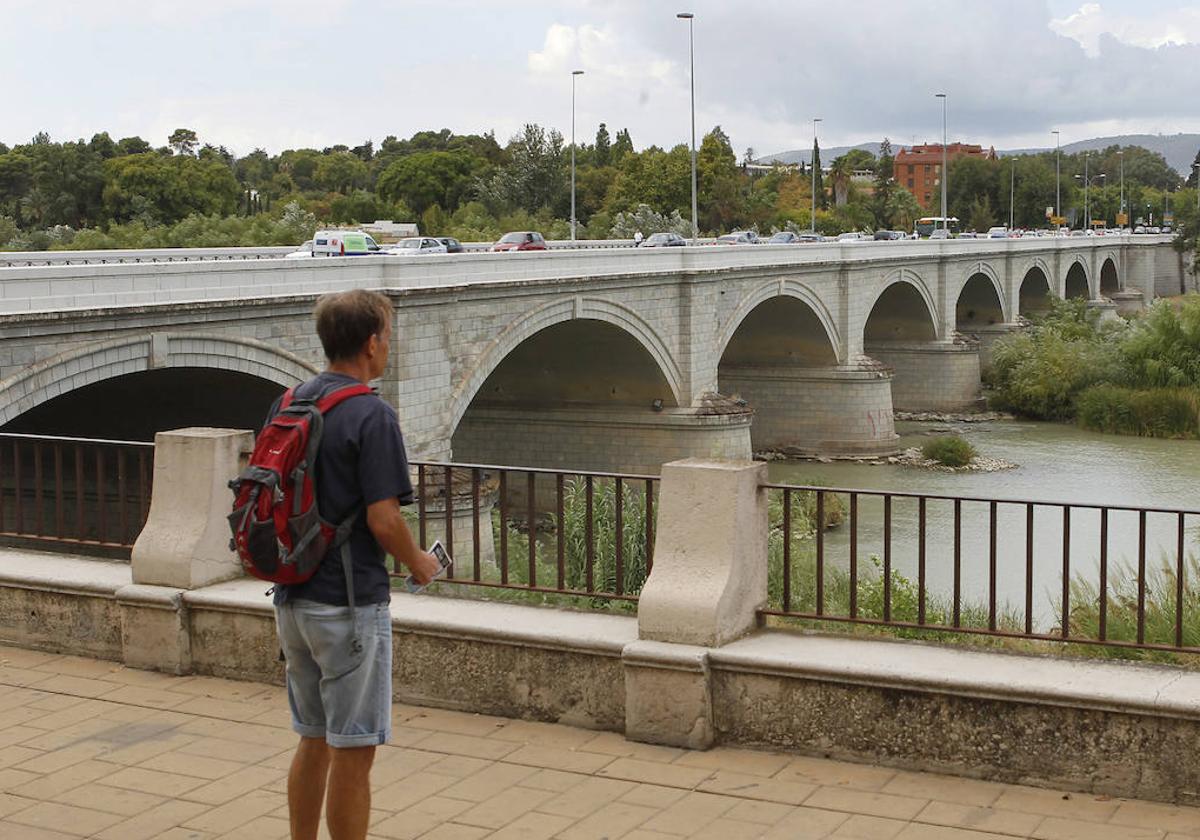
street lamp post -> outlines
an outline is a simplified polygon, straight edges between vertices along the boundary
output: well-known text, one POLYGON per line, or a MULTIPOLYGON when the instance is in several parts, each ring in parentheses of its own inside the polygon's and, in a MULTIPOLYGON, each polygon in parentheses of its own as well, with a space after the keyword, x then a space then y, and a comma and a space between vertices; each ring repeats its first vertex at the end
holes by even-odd
MULTIPOLYGON (((1057 129, 1051 132, 1056 138, 1056 191, 1055 214, 1056 218, 1061 216, 1061 176, 1060 157, 1061 159, 1060 133, 1057 129)), ((1056 229, 1060 226, 1056 221, 1056 229)))
POLYGON ((694 70, 694 14, 690 12, 682 12, 677 14, 678 19, 687 20, 689 27, 689 40, 691 103, 691 193, 693 245, 698 244, 697 176, 697 158, 695 134, 695 93, 694 70))
POLYGON ((942 162, 940 177, 941 185, 941 212, 943 228, 948 230, 947 209, 947 191, 948 171, 947 138, 947 93, 937 93, 934 97, 942 99, 943 109, 943 129, 942 162))
POLYGON ((816 167, 817 163, 815 154, 817 146, 817 123, 821 122, 823 118, 813 118, 813 155, 810 160, 811 180, 811 200, 812 198, 810 221, 810 231, 815 234, 816 189, 816 167))
POLYGON ((575 128, 575 89, 576 77, 584 74, 584 70, 573 70, 571 75, 572 87, 571 144, 571 239, 573 244, 576 240, 576 151, 575 128))
POLYGON ((1195 171, 1196 179, 1196 201, 1198 216, 1198 221, 1200 221, 1200 162, 1192 164, 1195 171))
MULTIPOLYGON (((1124 150, 1118 150, 1120 165, 1120 213, 1123 217, 1125 214, 1124 172, 1124 150)), ((1123 228, 1125 224, 1118 225, 1123 228)))
POLYGON ((1015 156, 1010 159, 1010 221, 1009 230, 1013 230, 1015 214, 1014 212, 1015 188, 1015 156))
MULTIPOLYGON (((1090 196, 1089 192, 1090 184, 1093 180, 1099 179, 1103 180, 1107 177, 1104 172, 1093 177, 1088 175, 1088 155, 1085 151, 1085 172, 1082 178, 1085 189, 1085 230, 1091 230, 1090 204, 1090 196)), ((1075 175, 1075 179, 1081 179, 1081 176, 1075 175)))

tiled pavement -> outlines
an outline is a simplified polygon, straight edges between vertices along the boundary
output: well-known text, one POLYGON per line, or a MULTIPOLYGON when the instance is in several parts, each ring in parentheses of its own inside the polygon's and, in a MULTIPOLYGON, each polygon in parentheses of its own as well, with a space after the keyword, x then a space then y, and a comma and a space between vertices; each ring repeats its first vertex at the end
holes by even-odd
MULTIPOLYGON (((700 753, 629 743, 616 734, 400 705, 392 744, 380 749, 374 773, 372 837, 453 840, 528 838, 663 840, 670 838, 864 838, 868 840, 981 840, 1016 837, 1076 840, 1200 838, 1200 809, 1074 794, 770 753, 722 748, 700 753)), ((286 699, 279 687, 201 677, 174 677, 132 670, 107 662, 0 647, 0 840, 94 837, 109 840, 247 838, 287 837, 284 777, 295 738, 287 727, 286 699)))

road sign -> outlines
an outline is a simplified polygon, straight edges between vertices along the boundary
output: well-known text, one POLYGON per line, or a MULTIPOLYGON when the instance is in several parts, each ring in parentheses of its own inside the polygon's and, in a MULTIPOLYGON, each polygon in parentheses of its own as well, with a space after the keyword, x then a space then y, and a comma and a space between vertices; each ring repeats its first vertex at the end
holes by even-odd
POLYGON ((1128 216, 1125 212, 1121 212, 1117 214, 1116 219, 1118 226, 1126 226, 1128 223, 1128 216))

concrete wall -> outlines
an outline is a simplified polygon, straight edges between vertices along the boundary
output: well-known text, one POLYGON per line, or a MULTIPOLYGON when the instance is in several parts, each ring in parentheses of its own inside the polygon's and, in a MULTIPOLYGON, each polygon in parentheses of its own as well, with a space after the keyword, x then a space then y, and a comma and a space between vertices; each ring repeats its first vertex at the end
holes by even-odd
POLYGON ((751 414, 747 411, 731 414, 706 414, 687 409, 654 410, 592 406, 541 410, 488 406, 473 409, 461 422, 453 439, 453 457, 456 462, 522 466, 566 467, 588 471, 609 471, 657 474, 663 461, 686 457, 749 458, 751 451, 751 414))
POLYGON ((877 366, 844 367, 758 367, 722 366, 720 386, 723 393, 743 397, 756 412, 750 431, 754 451, 779 450, 818 454, 873 455, 894 453, 897 449, 892 410, 892 373, 877 366))
POLYGON ((897 342, 870 344, 865 349, 873 357, 896 371, 892 382, 892 397, 895 410, 914 411, 958 411, 977 407, 980 397, 980 357, 976 341, 954 342, 905 343, 897 342))

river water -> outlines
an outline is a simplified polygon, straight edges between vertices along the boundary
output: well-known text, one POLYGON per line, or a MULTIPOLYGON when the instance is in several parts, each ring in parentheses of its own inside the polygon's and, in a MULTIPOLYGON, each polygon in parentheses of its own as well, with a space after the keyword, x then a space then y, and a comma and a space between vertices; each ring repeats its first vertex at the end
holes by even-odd
MULTIPOLYGON (((902 466, 857 463, 773 462, 768 466, 772 482, 813 483, 840 488, 1086 504, 1200 509, 1200 443, 1097 434, 1066 425, 1024 421, 998 421, 978 424, 951 424, 984 455, 1016 463, 1018 468, 992 473, 945 473, 902 466)), ((1036 628, 1048 631, 1057 626, 1063 574, 1063 512, 1061 507, 1034 507, 1033 609, 1036 628)), ((1026 578, 1026 507, 1022 504, 997 505, 997 601, 1024 616, 1026 578)), ((987 604, 989 571, 989 505, 966 501, 962 505, 962 591, 964 601, 987 604)), ((933 596, 949 597, 953 590, 953 502, 929 500, 926 513, 926 556, 928 589, 933 596)), ((1095 583, 1099 579, 1100 511, 1083 508, 1070 511, 1070 575, 1095 583)), ((918 562, 918 501, 895 498, 893 502, 892 559, 894 568, 916 581, 918 562)), ((1137 512, 1109 511, 1108 556, 1110 580, 1137 568, 1139 527, 1137 512)), ((883 499, 861 495, 859 502, 858 553, 860 568, 870 568, 869 556, 883 556, 883 499)), ((1179 519, 1175 514, 1147 514, 1147 568, 1176 563, 1179 519)), ((850 530, 846 524, 826 533, 826 562, 848 567, 850 530)), ((896 423, 903 446, 919 446, 939 424, 896 423)), ((1200 554, 1200 515, 1184 517, 1186 554, 1200 554)), ((1200 587, 1200 581, 1188 580, 1188 587, 1200 587)))

